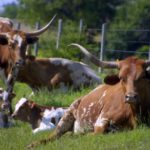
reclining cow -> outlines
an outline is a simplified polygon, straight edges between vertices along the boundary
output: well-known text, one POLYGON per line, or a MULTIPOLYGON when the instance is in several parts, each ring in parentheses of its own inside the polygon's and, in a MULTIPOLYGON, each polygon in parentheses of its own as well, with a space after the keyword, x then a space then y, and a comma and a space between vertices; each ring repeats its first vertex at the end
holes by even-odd
POLYGON ((24 67, 21 68, 18 75, 17 80, 17 81, 26 83, 27 84, 31 87, 33 91, 37 91, 41 88, 47 88, 50 90, 58 88, 64 91, 68 90, 69 86, 76 90, 81 88, 82 87, 86 87, 91 85, 100 84, 101 82, 100 78, 96 75, 96 74, 90 67, 85 64, 78 62, 77 62, 62 58, 34 58, 33 56, 29 56, 25 58, 26 62, 24 66, 24 67))
POLYGON ((129 57, 123 60, 115 62, 108 62, 99 60, 88 52, 85 48, 80 45, 76 44, 71 44, 80 48, 83 53, 97 65, 101 67, 110 68, 119 68, 119 76, 110 76, 105 79, 106 83, 99 86, 86 95, 73 102, 68 109, 58 124, 53 134, 49 138, 36 142, 32 143, 29 148, 33 147, 39 144, 44 144, 57 138, 61 137, 66 132, 71 130, 76 133, 83 133, 90 132, 94 134, 103 133, 108 132, 111 128, 121 130, 125 128, 130 129, 135 129, 138 123, 139 115, 142 119, 142 121, 146 121, 148 124, 150 109, 150 91, 149 93, 150 85, 150 81, 148 77, 147 79, 146 72, 146 67, 150 65, 150 61, 146 61, 135 57, 129 57))
MULTIPOLYGON (((35 91, 43 87, 47 87, 50 90, 54 88, 60 88, 65 90, 69 87, 67 86, 72 86, 74 90, 75 89, 79 89, 83 86, 88 86, 92 84, 100 84, 101 82, 100 78, 97 76, 95 72, 86 65, 82 63, 77 62, 61 58, 48 58, 38 59, 40 58, 35 59, 34 57, 25 57, 25 52, 23 52, 27 49, 22 49, 20 53, 25 60, 26 64, 25 65, 20 71, 17 79, 18 81, 26 83, 35 91)), ((1 70, 1 75, 5 81, 6 83, 7 81, 6 77, 7 78, 9 70, 11 70, 12 66, 15 62, 15 57, 17 58, 15 55, 14 51, 9 51, 9 47, 5 44, 8 43, 5 38, 8 36, 9 38, 9 34, 4 38, 5 37, 1 35, 0 40, 0 44, 4 44, 0 48, 1 55, 0 56, 0 67, 3 66, 1 70), (10 56, 14 56, 11 59, 10 56), (5 54, 7 57, 4 58, 5 54), (2 43, 5 41, 7 43, 2 43), (8 54, 11 52, 13 54, 8 54), (5 46, 5 51, 4 49, 5 46), (10 61, 11 63, 8 62, 10 61)), ((6 32, 14 32, 12 29, 12 23, 10 20, 6 19, 5 18, 5 22, 0 22, 1 26, 1 31, 6 32)), ((32 34, 26 33, 27 39, 22 40, 21 38, 20 41, 25 41, 21 44, 23 45, 26 43, 30 44, 31 41, 31 43, 36 41, 37 40, 36 33, 32 34)), ((21 31, 16 31, 14 38, 13 44, 17 45, 16 41, 14 40, 18 40, 20 39, 16 37, 20 37, 21 31)), ((20 47, 23 48, 24 46, 20 47)))
POLYGON ((27 122, 31 125, 33 133, 36 133, 41 131, 50 130, 54 129, 65 112, 67 108, 58 107, 48 106, 43 106, 39 105, 32 101, 25 98, 21 98, 17 103, 15 107, 15 109, 12 115, 12 117, 16 120, 20 120, 26 122, 27 122))

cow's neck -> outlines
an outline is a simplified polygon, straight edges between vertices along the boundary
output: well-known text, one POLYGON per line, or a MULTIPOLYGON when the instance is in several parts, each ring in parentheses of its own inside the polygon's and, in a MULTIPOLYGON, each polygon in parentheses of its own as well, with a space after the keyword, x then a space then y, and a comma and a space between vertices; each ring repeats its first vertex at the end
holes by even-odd
POLYGON ((31 124, 32 128, 33 129, 37 128, 39 125, 42 119, 42 116, 43 110, 41 109, 37 106, 35 106, 31 111, 29 119, 29 123, 31 124))

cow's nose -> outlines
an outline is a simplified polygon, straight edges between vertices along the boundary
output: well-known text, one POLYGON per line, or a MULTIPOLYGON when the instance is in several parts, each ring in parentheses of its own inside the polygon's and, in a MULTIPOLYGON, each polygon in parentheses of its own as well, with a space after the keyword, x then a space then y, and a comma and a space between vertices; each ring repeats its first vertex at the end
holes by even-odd
POLYGON ((138 97, 137 93, 129 93, 125 95, 125 102, 128 103, 133 103, 131 104, 136 103, 138 102, 138 97))

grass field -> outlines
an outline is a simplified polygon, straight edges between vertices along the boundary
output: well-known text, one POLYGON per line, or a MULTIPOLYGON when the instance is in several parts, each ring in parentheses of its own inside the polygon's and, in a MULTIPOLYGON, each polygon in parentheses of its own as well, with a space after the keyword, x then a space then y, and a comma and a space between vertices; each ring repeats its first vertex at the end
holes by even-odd
MULTIPOLYGON (((98 135, 94 136, 90 135, 73 135, 69 133, 66 134, 60 138, 60 139, 46 145, 41 145, 34 149, 41 150, 149 150, 150 148, 150 129, 143 125, 140 125, 138 128, 132 131, 126 131, 120 132, 113 134, 112 133, 104 135, 98 135)), ((48 137, 48 135, 52 132, 48 131, 36 134, 32 134, 30 125, 29 124, 18 121, 13 122, 15 123, 14 127, 7 129, 0 129, 0 150, 22 150, 26 149, 26 146, 32 142, 36 140, 40 140, 40 139, 48 137)), ((74 92, 70 90, 70 91, 66 93, 62 93, 59 91, 55 91, 49 92, 45 90, 44 89, 34 96, 32 97, 32 101, 33 100, 40 104, 45 105, 51 105, 68 106, 72 101, 81 96, 84 95, 92 89, 93 88, 86 88, 88 89, 84 89, 79 92, 74 92)), ((14 90, 17 94, 13 102, 13 107, 17 101, 23 96, 28 97, 28 96, 31 92, 31 90, 25 85, 18 83, 17 83, 14 90)))

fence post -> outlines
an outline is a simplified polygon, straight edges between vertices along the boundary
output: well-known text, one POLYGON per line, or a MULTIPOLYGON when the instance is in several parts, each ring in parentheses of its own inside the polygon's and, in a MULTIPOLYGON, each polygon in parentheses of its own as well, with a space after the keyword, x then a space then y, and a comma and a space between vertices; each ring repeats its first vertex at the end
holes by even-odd
POLYGON ((83 28, 83 19, 80 19, 79 26, 79 41, 80 41, 83 28))
POLYGON ((148 60, 150 60, 150 50, 149 48, 148 56, 148 60))
MULTIPOLYGON (((106 23, 104 23, 103 22, 101 31, 101 35, 100 44, 101 42, 100 51, 100 60, 103 61, 104 60, 105 46, 105 42, 106 28, 106 23)), ((99 68, 99 72, 101 73, 102 72, 102 68, 99 68)))
POLYGON ((17 28, 16 26, 17 30, 19 30, 21 29, 21 23, 19 21, 17 24, 17 28))
POLYGON ((60 38, 62 30, 62 19, 59 19, 58 22, 58 29, 57 38, 56 45, 56 49, 58 49, 60 44, 60 38))
MULTIPOLYGON (((34 56, 37 56, 38 54, 39 45, 38 40, 34 45, 34 56)), ((36 22, 35 28, 38 30, 39 28, 40 30, 40 22, 36 22)))

